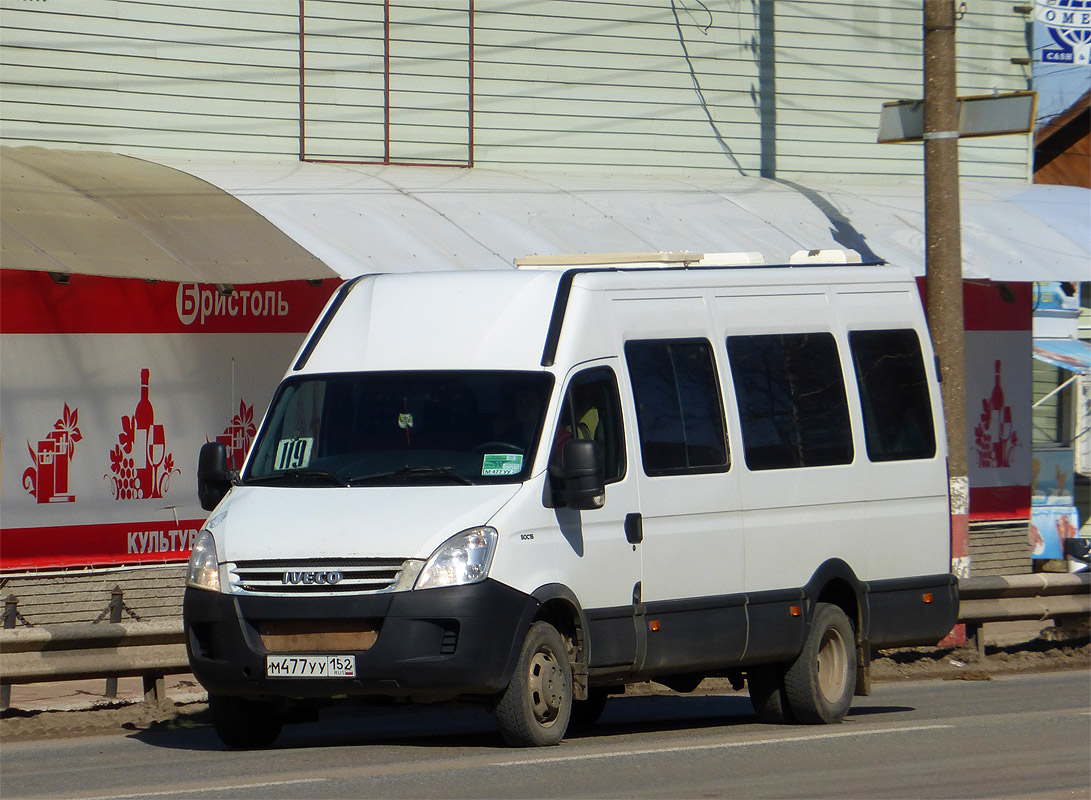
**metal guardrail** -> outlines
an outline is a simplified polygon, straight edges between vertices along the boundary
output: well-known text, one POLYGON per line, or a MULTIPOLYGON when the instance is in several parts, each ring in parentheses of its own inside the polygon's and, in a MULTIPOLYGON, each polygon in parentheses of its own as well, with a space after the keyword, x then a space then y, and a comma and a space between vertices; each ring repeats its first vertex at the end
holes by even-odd
MULTIPOLYGON (((67 680, 143 676, 146 700, 157 701, 163 699, 162 682, 165 675, 187 673, 189 669, 181 620, 165 622, 87 623, 0 630, 0 686, 67 680)), ((980 626, 987 622, 1091 617, 1091 572, 1072 574, 1042 574, 962 579, 959 583, 961 600, 959 618, 981 648, 980 626)))
POLYGON ((1091 572, 1069 574, 1045 573, 1011 576, 995 576, 963 579, 959 581, 960 604, 959 621, 968 624, 1014 620, 1043 620, 1052 618, 1083 615, 1091 615, 1091 572))
POLYGON ((1010 576, 989 576, 959 580, 960 603, 959 622, 965 624, 967 637, 980 653, 984 655, 984 642, 981 632, 982 624, 991 622, 1052 619, 1057 626, 1071 620, 1091 620, 1091 572, 1075 573, 1044 573, 1010 576))
POLYGON ((163 680, 165 675, 187 673, 189 668, 181 620, 167 622, 87 623, 0 630, 0 686, 93 678, 142 677, 146 702, 158 703, 164 700, 163 680))

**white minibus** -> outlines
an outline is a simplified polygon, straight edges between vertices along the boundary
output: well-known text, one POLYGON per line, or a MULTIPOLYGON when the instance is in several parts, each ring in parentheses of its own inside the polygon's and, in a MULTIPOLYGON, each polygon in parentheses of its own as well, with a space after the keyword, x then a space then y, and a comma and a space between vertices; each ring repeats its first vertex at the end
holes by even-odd
POLYGON ((276 391, 242 471, 230 473, 221 443, 203 446, 197 488, 210 516, 192 550, 183 605, 192 672, 208 691, 216 730, 228 747, 271 746, 285 722, 344 699, 431 702, 458 698, 478 700, 493 709, 504 741, 519 746, 555 745, 572 725, 594 723, 609 696, 648 680, 685 693, 713 675, 747 687, 759 720, 833 724, 845 717, 854 693, 866 693, 869 658, 875 648, 937 643, 957 621, 957 583, 950 571, 950 521, 945 441, 935 362, 915 281, 907 270, 820 252, 774 267, 755 257, 682 253, 528 258, 508 271, 379 274, 350 279, 334 294, 276 391))

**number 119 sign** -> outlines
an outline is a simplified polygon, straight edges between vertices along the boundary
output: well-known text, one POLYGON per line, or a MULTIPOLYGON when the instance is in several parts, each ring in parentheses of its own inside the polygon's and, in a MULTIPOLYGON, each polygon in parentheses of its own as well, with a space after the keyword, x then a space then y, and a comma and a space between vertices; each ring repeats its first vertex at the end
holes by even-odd
POLYGON ((275 460, 274 469, 278 471, 306 468, 309 464, 313 443, 313 438, 307 438, 285 439, 279 442, 275 460))

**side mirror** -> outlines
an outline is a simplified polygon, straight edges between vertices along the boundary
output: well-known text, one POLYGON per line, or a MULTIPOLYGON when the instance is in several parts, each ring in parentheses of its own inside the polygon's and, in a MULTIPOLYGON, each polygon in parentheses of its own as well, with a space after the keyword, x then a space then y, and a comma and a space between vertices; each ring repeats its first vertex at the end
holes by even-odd
POLYGON ((549 467, 552 489, 552 498, 555 506, 584 510, 600 509, 605 503, 605 492, 604 461, 600 446, 595 441, 571 439, 563 444, 559 465, 549 467))
POLYGON ((226 446, 220 442, 210 442, 201 447, 199 455, 197 473, 197 487, 199 500, 203 509, 210 511, 216 507, 233 485, 233 474, 228 470, 226 446))

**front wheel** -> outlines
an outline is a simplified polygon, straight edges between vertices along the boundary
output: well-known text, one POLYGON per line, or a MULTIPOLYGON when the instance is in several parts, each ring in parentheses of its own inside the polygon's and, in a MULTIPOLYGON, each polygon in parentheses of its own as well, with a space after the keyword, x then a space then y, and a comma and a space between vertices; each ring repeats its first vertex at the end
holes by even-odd
POLYGON ((848 712, 855 689, 856 661, 855 635, 852 623, 839 607, 826 603, 816 603, 815 611, 803 650, 784 675, 784 688, 791 711, 799 722, 814 724, 840 722, 848 712))
POLYGON ((284 721, 280 710, 270 703, 235 696, 217 695, 209 695, 209 706, 212 713, 214 729, 224 744, 233 749, 264 749, 270 747, 279 735, 284 721))
POLYGON ((543 746, 559 744, 569 723, 573 703, 572 670, 565 642, 556 629, 547 623, 538 621, 532 624, 525 639, 516 668, 508 687, 501 696, 494 711, 504 740, 511 746, 543 746))

